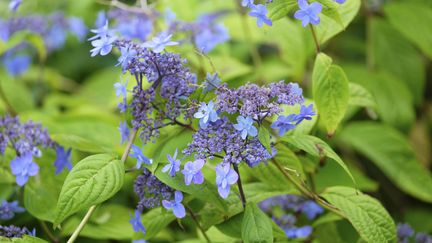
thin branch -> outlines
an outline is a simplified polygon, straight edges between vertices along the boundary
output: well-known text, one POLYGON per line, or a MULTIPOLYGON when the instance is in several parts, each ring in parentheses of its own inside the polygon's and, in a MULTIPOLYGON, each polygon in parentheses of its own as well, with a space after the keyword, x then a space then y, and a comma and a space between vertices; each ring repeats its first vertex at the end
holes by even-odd
POLYGON ((200 224, 197 218, 196 217, 196 216, 190 208, 186 206, 186 210, 188 211, 196 225, 199 229, 205 238, 207 242, 211 243, 211 241, 209 237, 208 236, 205 231, 200 224))
POLYGON ((58 243, 60 242, 59 238, 56 237, 50 230, 44 221, 40 220, 38 220, 40 225, 41 225, 42 230, 44 231, 50 240, 50 241, 54 243, 58 243))
POLYGON ((246 198, 243 190, 241 178, 238 168, 239 167, 235 164, 233 165, 234 169, 238 175, 237 185, 238 185, 240 196, 240 200, 241 198, 243 208, 247 207, 246 206, 246 198))
POLYGON ((317 54, 318 53, 322 52, 320 50, 320 44, 319 44, 315 29, 314 29, 313 25, 310 24, 310 27, 313 37, 316 47, 317 54))

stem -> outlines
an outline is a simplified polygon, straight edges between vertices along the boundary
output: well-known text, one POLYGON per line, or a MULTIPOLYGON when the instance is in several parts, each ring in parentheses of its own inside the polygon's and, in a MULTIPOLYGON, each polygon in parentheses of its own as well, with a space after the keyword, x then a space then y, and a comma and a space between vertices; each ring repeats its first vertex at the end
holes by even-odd
POLYGON ((246 206, 246 198, 243 190, 240 174, 238 168, 239 167, 235 164, 233 165, 234 169, 238 175, 237 185, 238 185, 239 190, 243 208, 247 207, 246 206))
POLYGON ((293 176, 283 169, 283 168, 276 160, 272 159, 272 161, 276 166, 289 181, 293 183, 296 188, 305 196, 319 204, 323 207, 332 212, 343 218, 347 218, 346 217, 339 209, 334 206, 330 204, 318 195, 312 192, 305 186, 295 180, 295 178, 291 177, 293 176))
POLYGON ((85 226, 89 219, 93 213, 97 206, 98 205, 94 205, 90 207, 85 216, 82 220, 79 225, 74 232, 67 242, 68 243, 73 243, 79 235, 82 230, 85 226))
POLYGON ((16 116, 17 114, 16 110, 13 107, 5 95, 5 94, 1 85, 1 82, 0 85, 0 98, 4 101, 6 108, 7 112, 11 114, 12 116, 16 116))
POLYGON ((195 214, 193 212, 189 207, 186 207, 187 210, 190 214, 193 220, 196 224, 199 229, 205 238, 207 242, 211 243, 211 241, 205 231, 202 227, 197 219, 195 214))
POLYGON ((317 53, 318 53, 322 52, 320 50, 320 45, 318 41, 316 33, 314 28, 311 24, 309 25, 312 33, 313 37, 316 47, 316 49, 317 53))
MULTIPOLYGON (((72 235, 67 242, 68 243, 73 243, 79 235, 82 230, 93 213, 97 205, 94 205, 90 207, 85 216, 82 220, 79 225, 75 230, 72 235)), ((124 152, 121 158, 121 162, 125 162, 129 154, 132 145, 137 135, 138 131, 134 129, 131 134, 130 136, 124 152)))
POLYGON ((59 243, 60 242, 58 238, 51 232, 45 222, 41 220, 38 220, 42 228, 42 229, 46 234, 51 241, 55 243, 59 243))

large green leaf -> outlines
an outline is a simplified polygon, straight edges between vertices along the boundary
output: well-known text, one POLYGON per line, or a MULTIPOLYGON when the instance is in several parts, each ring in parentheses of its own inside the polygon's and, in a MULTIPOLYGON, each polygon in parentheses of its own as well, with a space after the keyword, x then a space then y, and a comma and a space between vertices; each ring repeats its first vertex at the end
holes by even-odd
MULTIPOLYGON (((131 215, 133 215, 133 210, 120 205, 111 204, 107 205, 103 205, 97 208, 81 232, 80 236, 88 237, 94 239, 103 239, 124 240, 128 240, 132 237, 134 233, 132 228, 129 222, 131 215)), ((82 220, 82 217, 75 216, 65 222, 62 228, 62 234, 65 236, 71 235, 82 220)))
POLYGON ((21 238, 12 238, 12 239, 4 237, 0 237, 0 243, 36 243, 48 243, 48 242, 42 239, 35 237, 27 235, 25 235, 21 238))
POLYGON ((170 212, 162 212, 162 208, 156 208, 151 210, 144 214, 142 218, 143 225, 144 225, 147 231, 144 237, 146 239, 150 239, 154 237, 156 235, 173 221, 176 219, 174 215, 170 212))
POLYGON ((353 123, 343 129, 338 139, 341 143, 350 145, 373 161, 393 183, 403 191, 417 198, 427 202, 432 202, 432 175, 424 168, 422 168, 406 138, 400 133, 392 127, 377 123, 369 122, 353 123))
POLYGON ((355 83, 349 83, 349 92, 350 96, 349 101, 349 105, 354 105, 363 107, 368 108, 376 109, 377 105, 375 100, 373 96, 369 91, 359 84, 355 83))
POLYGON ((379 201, 352 188, 344 187, 330 187, 322 195, 325 199, 342 211, 343 213, 365 241, 378 243, 385 242, 393 242, 396 238, 396 227, 391 217, 385 209, 379 202, 379 201))
POLYGON ((331 58, 321 52, 316 59, 312 76, 313 88, 313 94, 318 113, 325 125, 329 134, 332 135, 343 118, 348 107, 349 95, 349 85, 347 77, 341 68, 331 64, 332 62, 331 58))
POLYGON ((243 217, 241 229, 242 233, 242 240, 246 243, 256 243, 261 242, 259 243, 273 242, 273 234, 272 225, 270 220, 264 212, 262 212, 260 208, 254 203, 248 203, 246 206, 245 212, 243 217))
POLYGON ((119 160, 115 159, 112 155, 106 154, 99 154, 97 155, 89 156, 78 163, 68 175, 64 183, 60 194, 55 212, 54 226, 57 226, 66 218, 76 212, 88 208, 93 205, 96 205, 105 201, 115 195, 122 187, 124 180, 124 164, 119 160))
POLYGON ((297 1, 295 0, 275 0, 270 4, 268 5, 269 17, 272 21, 275 21, 287 16, 293 9, 297 7, 297 1))
POLYGON ((419 51, 403 36, 386 21, 381 18, 372 18, 369 23, 371 35, 371 50, 370 54, 373 61, 372 65, 374 65, 378 68, 388 71, 396 76, 405 83, 406 87, 410 90, 416 104, 420 104, 424 96, 425 78, 426 80, 425 63, 419 51))
POLYGON ((326 157, 330 158, 339 164, 350 177, 354 183, 355 180, 348 168, 343 161, 332 149, 329 145, 320 139, 316 137, 309 135, 293 135, 291 136, 286 136, 281 139, 282 141, 287 143, 314 156, 321 158, 326 157))
POLYGON ((51 137, 52 139, 63 146, 68 147, 82 151, 89 152, 97 153, 100 152, 106 152, 110 150, 96 143, 85 138, 83 138, 77 135, 71 134, 52 134, 51 137))
POLYGON ((417 3, 413 3, 410 1, 403 2, 394 2, 387 4, 384 8, 386 15, 392 25, 399 31, 408 39, 418 46, 428 57, 432 59, 432 29, 430 28, 430 24, 432 21, 432 7, 423 4, 417 3))

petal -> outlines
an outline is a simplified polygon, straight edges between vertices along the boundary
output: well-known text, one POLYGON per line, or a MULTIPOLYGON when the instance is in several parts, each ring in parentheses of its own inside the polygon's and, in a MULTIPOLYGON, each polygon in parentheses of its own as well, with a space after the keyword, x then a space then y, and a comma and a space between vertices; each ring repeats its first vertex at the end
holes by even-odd
POLYGON ((231 185, 236 183, 238 179, 238 175, 234 170, 230 170, 230 171, 226 177, 227 180, 230 185, 231 183, 231 185))
POLYGON ((199 159, 195 161, 193 165, 194 170, 201 170, 205 163, 205 160, 201 159, 199 159))
POLYGON ((254 137, 257 136, 258 133, 257 128, 256 129, 253 125, 249 130, 248 132, 250 136, 254 137))
POLYGON ((16 183, 20 186, 22 186, 26 184, 28 180, 28 176, 26 175, 18 175, 16 178, 16 183))
POLYGON ((183 199, 183 195, 181 191, 175 191, 175 202, 179 202, 178 203, 182 201, 183 199))
POLYGON ((193 176, 194 183, 197 184, 202 184, 204 181, 204 177, 202 173, 203 172, 199 172, 193 176))
POLYGON ((229 194, 230 190, 230 189, 229 185, 228 187, 218 187, 218 191, 220 196, 223 198, 227 198, 229 194))
POLYGON ((28 170, 28 175, 30 176, 34 176, 38 174, 39 170, 39 166, 35 163, 31 163, 28 170))
POLYGON ((306 16, 306 12, 302 10, 299 10, 295 12, 294 17, 299 20, 304 20, 302 19, 306 16))
POLYGON ((168 210, 173 208, 173 202, 165 200, 163 200, 162 203, 163 207, 167 209, 168 209, 168 210))
POLYGON ((301 9, 303 10, 308 8, 309 5, 308 4, 306 0, 298 0, 298 4, 300 8, 301 9))
POLYGON ((169 164, 165 165, 162 169, 162 173, 163 171, 164 173, 168 171, 169 171, 172 166, 171 164, 169 164))
POLYGON ((242 130, 241 135, 241 137, 244 141, 246 139, 248 131, 247 133, 247 130, 242 130))
POLYGON ((186 216, 185 207, 180 203, 178 203, 174 205, 173 210, 174 215, 178 218, 182 218, 186 216))

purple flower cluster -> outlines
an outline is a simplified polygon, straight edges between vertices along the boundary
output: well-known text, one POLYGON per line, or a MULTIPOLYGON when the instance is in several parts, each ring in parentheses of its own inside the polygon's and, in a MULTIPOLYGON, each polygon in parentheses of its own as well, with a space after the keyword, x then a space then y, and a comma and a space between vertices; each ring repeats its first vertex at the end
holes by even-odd
POLYGON ((0 220, 8 220, 13 218, 16 212, 17 213, 21 213, 25 211, 25 209, 19 206, 17 201, 10 202, 10 203, 5 200, 4 199, 2 203, 0 206, 0 220))
POLYGON ((414 237, 414 242, 417 243, 432 243, 432 236, 429 235, 421 232, 415 233, 414 229, 408 224, 407 223, 401 224, 403 223, 399 223, 397 226, 397 242, 400 243, 408 243, 413 241, 409 240, 414 237))
POLYGON ((255 84, 247 84, 237 89, 230 89, 225 85, 220 86, 216 91, 217 97, 216 103, 218 110, 232 114, 237 112, 244 117, 251 117, 255 120, 261 121, 265 118, 281 112, 282 110, 279 106, 283 104, 288 105, 302 104, 304 101, 301 88, 300 89, 296 83, 286 83, 283 81, 271 84, 267 87, 261 87, 255 84))
POLYGON ((174 195, 174 190, 162 182, 153 175, 148 169, 144 168, 142 174, 137 177, 134 183, 134 190, 139 199, 139 202, 137 206, 137 210, 141 211, 142 213, 145 208, 149 208, 148 209, 157 207, 161 205, 162 200, 171 200, 174 195))
POLYGON ((215 157, 219 157, 223 159, 223 163, 237 165, 243 161, 251 167, 258 165, 262 161, 269 160, 271 156, 263 145, 259 141, 257 138, 253 138, 246 140, 242 139, 241 132, 237 131, 232 123, 225 117, 209 124, 207 128, 199 129, 193 136, 193 140, 183 152, 184 154, 189 155, 194 154, 196 159, 214 159, 215 157))
POLYGON ((59 145, 52 141, 46 129, 45 129, 39 124, 34 123, 31 121, 21 124, 18 117, 11 117, 7 115, 0 117, 0 155, 4 155, 8 146, 15 151, 16 157, 11 161, 10 165, 13 175, 15 175, 17 184, 21 186, 25 185, 30 177, 38 174, 39 170, 39 166, 33 161, 33 157, 41 157, 42 153, 41 148, 47 148, 56 149, 57 154, 57 158, 54 164, 56 168, 56 174, 60 173, 66 166, 70 170, 72 167, 70 154, 70 150, 67 151, 59 145))
POLYGON ((298 196, 292 195, 284 195, 270 198, 263 201, 259 204, 260 208, 265 212, 271 215, 274 222, 280 226, 285 232, 288 238, 292 239, 301 238, 305 238, 309 237, 313 230, 312 226, 306 225, 300 226, 296 225, 301 213, 309 220, 312 220, 324 212, 323 208, 314 202, 298 196), (282 211, 283 213, 282 215, 275 213, 282 211))
POLYGON ((12 225, 8 226, 4 226, 0 225, 0 237, 13 238, 21 238, 25 235, 35 236, 35 230, 31 231, 24 227, 23 228, 12 225))

